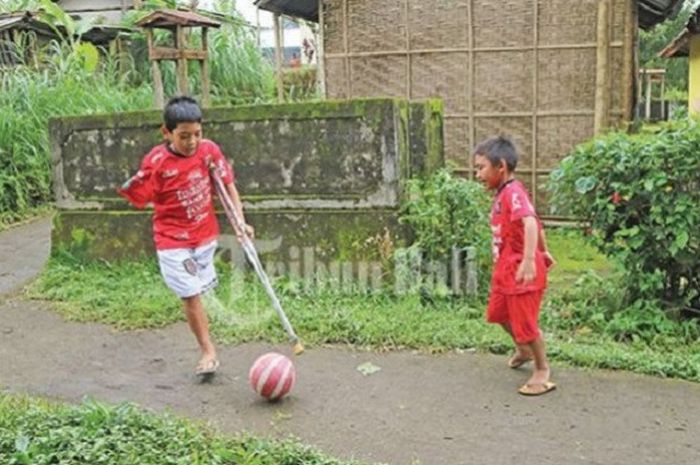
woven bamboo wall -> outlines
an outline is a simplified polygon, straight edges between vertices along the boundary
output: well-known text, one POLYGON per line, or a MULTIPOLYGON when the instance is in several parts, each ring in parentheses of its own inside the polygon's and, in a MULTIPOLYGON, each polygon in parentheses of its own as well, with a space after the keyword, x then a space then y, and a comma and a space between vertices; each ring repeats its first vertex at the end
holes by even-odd
MULTIPOLYGON (((541 186, 547 175, 573 146, 594 136, 598 0, 323 0, 326 88, 328 98, 392 96, 414 99, 439 96, 445 100, 445 147, 447 159, 456 164, 458 173, 468 176, 472 173, 471 147, 485 137, 500 133, 510 135, 517 143, 522 157, 518 171, 540 205, 547 203, 541 186)), ((625 48, 634 46, 634 40, 625 34, 625 21, 633 12, 633 1, 611 0, 610 25, 610 124, 622 121, 625 107, 632 104, 624 89, 633 84, 625 76, 625 48)))

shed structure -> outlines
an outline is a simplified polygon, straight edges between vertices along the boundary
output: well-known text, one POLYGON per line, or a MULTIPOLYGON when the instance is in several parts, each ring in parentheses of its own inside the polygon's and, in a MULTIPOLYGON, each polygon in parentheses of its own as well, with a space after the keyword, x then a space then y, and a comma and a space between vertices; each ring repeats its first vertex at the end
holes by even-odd
POLYGON ((682 4, 681 0, 382 0, 257 0, 256 4, 262 9, 319 22, 322 33, 321 73, 326 96, 333 99, 388 96, 413 100, 440 96, 445 102, 445 155, 460 175, 471 176, 473 172, 471 149, 477 141, 490 135, 504 133, 514 137, 522 156, 518 171, 532 192, 535 203, 546 203, 544 181, 550 172, 573 147, 612 126, 619 126, 632 119, 635 102, 637 27, 650 27, 676 13, 682 4))

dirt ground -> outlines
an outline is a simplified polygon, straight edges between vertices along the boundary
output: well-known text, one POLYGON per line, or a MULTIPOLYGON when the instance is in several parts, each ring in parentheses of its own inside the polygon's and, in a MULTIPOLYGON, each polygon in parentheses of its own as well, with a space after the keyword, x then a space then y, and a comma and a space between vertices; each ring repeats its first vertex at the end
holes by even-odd
POLYGON ((292 435, 339 458, 396 464, 507 464, 511 463, 564 464, 700 464, 700 384, 606 371, 590 371, 553 365, 553 377, 560 389, 542 398, 522 398, 515 390, 527 377, 527 371, 507 369, 505 357, 471 353, 430 356, 405 352, 381 354, 354 351, 344 348, 313 348, 294 360, 299 378, 290 398, 274 405, 261 402, 247 385, 247 370, 257 355, 275 349, 289 354, 289 348, 257 344, 221 347, 222 372, 209 384, 200 384, 191 373, 197 358, 194 340, 183 323, 155 331, 117 332, 104 325, 69 323, 57 316, 46 303, 24 300, 17 290, 39 270, 48 253, 49 220, 40 220, 0 234, 0 388, 7 392, 21 392, 75 402, 87 395, 106 402, 132 401, 156 411, 167 410, 186 417, 208 421, 225 432, 249 431, 264 436, 281 437, 292 435), (382 369, 371 375, 365 376, 356 368, 367 361, 382 369))

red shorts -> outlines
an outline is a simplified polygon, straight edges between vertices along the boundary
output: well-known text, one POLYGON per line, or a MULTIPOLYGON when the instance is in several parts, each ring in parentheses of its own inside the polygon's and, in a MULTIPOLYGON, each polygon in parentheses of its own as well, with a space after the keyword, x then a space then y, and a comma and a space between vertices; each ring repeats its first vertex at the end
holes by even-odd
POLYGON ((496 292, 492 292, 489 299, 486 318, 488 322, 502 324, 509 323, 515 340, 519 344, 526 344, 532 342, 536 339, 541 336, 538 324, 538 320, 542 298, 544 292, 540 290, 521 294, 509 295, 496 292))

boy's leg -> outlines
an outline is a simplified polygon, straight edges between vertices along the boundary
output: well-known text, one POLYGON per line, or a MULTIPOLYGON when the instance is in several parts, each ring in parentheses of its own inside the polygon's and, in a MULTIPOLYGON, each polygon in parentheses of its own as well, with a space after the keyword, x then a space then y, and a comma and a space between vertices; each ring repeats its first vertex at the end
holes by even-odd
POLYGON ((515 348, 515 353, 508 361, 508 366, 512 368, 517 368, 532 359, 532 354, 528 346, 522 346, 517 344, 515 340, 509 319, 509 315, 506 296, 497 292, 492 292, 489 297, 486 318, 488 322, 498 324, 510 335, 514 342, 515 348))
POLYGON ((545 384, 549 382, 550 374, 550 370, 545 348, 545 342, 541 336, 528 344, 534 356, 534 367, 532 375, 527 384, 536 388, 540 386, 543 391, 545 388, 545 384))
POLYGON ((528 395, 538 395, 554 389, 554 384, 549 382, 550 370, 545 348, 544 340, 538 325, 538 318, 543 292, 539 291, 519 295, 509 296, 508 303, 511 314, 511 327, 515 339, 520 347, 531 352, 534 359, 534 370, 526 385, 521 388, 520 393, 528 395))
POLYGON ((200 295, 183 298, 184 307, 189 326, 196 338, 202 353, 202 357, 197 367, 197 371, 206 371, 211 369, 216 363, 216 349, 210 339, 208 318, 202 304, 202 300, 200 295))
POLYGON ((525 344, 518 344, 514 337, 512 329, 510 323, 501 323, 501 325, 506 332, 510 335, 513 340, 514 345, 515 349, 515 353, 509 358, 508 362, 508 366, 512 368, 518 368, 529 361, 533 360, 533 353, 529 345, 525 344))
POLYGON ((213 265, 213 258, 216 247, 216 241, 195 249, 173 249, 158 251, 159 264, 163 278, 170 289, 182 299, 188 323, 197 340, 202 353, 202 356, 196 370, 198 374, 213 373, 218 367, 215 348, 210 339, 208 319, 202 303, 201 294, 208 289, 216 285, 216 275, 213 265))

